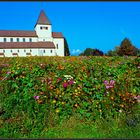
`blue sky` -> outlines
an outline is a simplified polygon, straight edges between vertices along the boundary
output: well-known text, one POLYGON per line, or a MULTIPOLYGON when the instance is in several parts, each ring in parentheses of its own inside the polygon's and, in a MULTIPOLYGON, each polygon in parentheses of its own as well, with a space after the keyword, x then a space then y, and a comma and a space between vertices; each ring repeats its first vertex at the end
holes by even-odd
POLYGON ((101 50, 105 53, 110 50, 114 49, 114 47, 120 45, 121 41, 126 37, 130 39, 132 43, 138 48, 140 48, 140 2, 81 2, 41 2, 0 2, 0 30, 34 30, 34 26, 38 18, 41 9, 43 9, 48 17, 52 24, 52 28, 54 32, 62 32, 66 38, 69 46, 70 51, 72 55, 77 55, 81 52, 85 50, 85 48, 96 48, 101 50))

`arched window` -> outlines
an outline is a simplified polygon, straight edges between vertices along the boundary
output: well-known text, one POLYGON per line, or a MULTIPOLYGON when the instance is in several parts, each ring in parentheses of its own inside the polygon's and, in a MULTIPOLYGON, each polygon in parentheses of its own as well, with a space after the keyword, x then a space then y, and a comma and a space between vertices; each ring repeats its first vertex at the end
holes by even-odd
POLYGON ((6 38, 4 38, 4 42, 6 42, 6 38))
POLYGON ((13 38, 10 38, 10 42, 13 42, 13 38))
POLYGON ((57 48, 58 50, 58 44, 56 44, 57 48))
POLYGON ((17 38, 17 42, 19 42, 19 38, 17 38))
POLYGON ((25 38, 23 38, 23 42, 25 42, 25 38))
POLYGON ((29 41, 32 42, 32 38, 30 38, 29 41))

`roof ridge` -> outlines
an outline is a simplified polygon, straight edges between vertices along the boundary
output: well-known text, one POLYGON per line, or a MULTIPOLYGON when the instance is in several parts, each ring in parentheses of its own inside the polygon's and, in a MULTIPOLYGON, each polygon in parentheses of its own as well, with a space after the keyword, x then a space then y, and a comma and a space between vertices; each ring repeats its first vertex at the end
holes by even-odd
POLYGON ((41 10, 41 11, 36 24, 40 24, 51 25, 50 21, 49 20, 44 11, 45 10, 41 10))
POLYGON ((4 29, 0 30, 1 31, 29 31, 36 32, 33 30, 7 30, 4 29))

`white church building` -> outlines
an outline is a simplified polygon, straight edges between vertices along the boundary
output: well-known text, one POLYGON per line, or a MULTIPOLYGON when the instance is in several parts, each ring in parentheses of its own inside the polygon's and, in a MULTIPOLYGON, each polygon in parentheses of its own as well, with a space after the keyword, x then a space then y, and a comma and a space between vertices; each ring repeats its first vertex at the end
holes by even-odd
POLYGON ((20 56, 18 57, 33 56, 64 56, 64 38, 61 32, 52 32, 52 25, 49 20, 47 16, 45 14, 43 10, 41 11, 34 29, 34 31, 16 30, 0 30, 0 57, 15 57, 20 56))

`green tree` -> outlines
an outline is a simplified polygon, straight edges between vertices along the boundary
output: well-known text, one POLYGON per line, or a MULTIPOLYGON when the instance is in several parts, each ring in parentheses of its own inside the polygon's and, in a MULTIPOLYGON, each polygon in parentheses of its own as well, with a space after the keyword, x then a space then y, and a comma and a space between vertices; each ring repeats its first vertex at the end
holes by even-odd
POLYGON ((103 56, 104 54, 101 50, 94 48, 96 49, 89 48, 87 48, 83 51, 85 52, 80 53, 79 56, 103 56))
POLYGON ((98 49, 93 49, 93 56, 103 56, 104 55, 102 51, 98 49))
POLYGON ((127 38, 126 38, 121 42, 120 47, 117 54, 121 56, 125 55, 132 56, 137 55, 137 48, 133 45, 132 45, 131 41, 127 38))
POLYGON ((81 56, 92 56, 93 54, 93 49, 91 48, 86 48, 83 53, 79 54, 81 56))
POLYGON ((109 56, 118 56, 118 52, 120 48, 120 46, 116 46, 114 50, 109 50, 106 55, 109 56))
POLYGON ((70 53, 68 45, 66 38, 64 38, 64 56, 70 56, 70 53))

